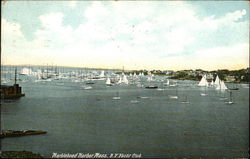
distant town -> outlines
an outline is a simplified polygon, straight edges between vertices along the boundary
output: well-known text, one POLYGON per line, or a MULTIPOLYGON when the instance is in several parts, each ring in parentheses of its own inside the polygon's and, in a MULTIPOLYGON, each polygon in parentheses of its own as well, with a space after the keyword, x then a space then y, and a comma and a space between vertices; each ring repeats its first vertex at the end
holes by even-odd
MULTIPOLYGON (((124 73, 127 74, 131 74, 135 73, 138 74, 143 72, 145 76, 146 75, 151 74, 162 76, 167 76, 171 79, 188 80, 195 80, 197 81, 201 79, 202 77, 202 75, 207 74, 207 79, 209 80, 215 79, 216 75, 218 75, 219 76, 221 80, 223 80, 227 82, 249 82, 250 73, 250 69, 249 67, 245 69, 234 70, 222 69, 220 70, 208 71, 200 69, 192 70, 182 70, 178 71, 168 70, 163 71, 159 70, 155 70, 149 71, 145 70, 133 71, 128 71, 124 73)), ((122 72, 117 72, 120 73, 122 72)))
MULTIPOLYGON (((139 74, 148 75, 166 76, 170 79, 187 80, 192 80, 199 81, 205 73, 207 76, 207 80, 214 80, 217 75, 221 78, 220 79, 226 82, 234 82, 249 83, 250 73, 250 69, 249 67, 244 69, 235 70, 221 69, 210 71, 199 69, 191 70, 193 69, 184 70, 180 70, 176 71, 172 70, 127 70, 123 68, 124 69, 110 69, 94 68, 78 67, 56 66, 55 65, 39 66, 26 65, 24 66, 16 66, 19 68, 23 68, 28 67, 30 71, 32 67, 36 67, 40 68, 42 72, 53 72, 58 75, 59 74, 63 72, 67 68, 71 68, 71 70, 75 70, 75 72, 80 72, 88 70, 100 70, 113 71, 117 74, 121 74, 123 73, 127 75, 141 75, 139 74)), ((1 71, 4 71, 3 67, 16 67, 14 66, 6 65, 2 65, 2 67, 1 71)))

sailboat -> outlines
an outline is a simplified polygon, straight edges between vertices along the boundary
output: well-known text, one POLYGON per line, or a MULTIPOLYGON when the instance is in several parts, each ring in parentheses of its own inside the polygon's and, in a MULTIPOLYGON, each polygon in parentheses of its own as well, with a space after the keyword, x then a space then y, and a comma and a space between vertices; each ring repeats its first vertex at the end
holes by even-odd
POLYGON ((174 87, 177 86, 177 82, 172 81, 170 85, 170 83, 168 79, 168 84, 170 87, 174 87))
POLYGON ((224 82, 225 81, 219 80, 219 85, 217 85, 216 90, 218 90, 223 91, 228 89, 225 84, 224 82))
POLYGON ((149 85, 144 88, 149 89, 157 89, 159 87, 156 85, 152 85, 151 83, 153 79, 153 76, 150 74, 148 77, 147 81, 149 81, 149 85))
POLYGON ((112 86, 111 81, 109 77, 107 77, 106 84, 108 86, 112 86))
POLYGON ((100 78, 104 78, 105 76, 104 71, 102 71, 100 75, 100 78))
POLYGON ((123 76, 122 82, 126 84, 129 84, 129 82, 125 74, 123 76))
POLYGON ((208 85, 208 83, 206 78, 206 74, 204 75, 203 76, 201 80, 198 85, 199 86, 203 86, 207 87, 208 85))
POLYGON ((164 89, 164 84, 162 82, 161 86, 162 84, 161 88, 157 88, 158 91, 163 91, 164 89))
POLYGON ((210 86, 214 86, 214 81, 212 80, 210 84, 210 86))
POLYGON ((170 82, 168 78, 166 83, 162 83, 165 85, 169 86, 170 84, 170 82))
POLYGON ((117 84, 121 84, 122 83, 122 79, 119 75, 119 79, 117 83, 117 84))
POLYGON ((189 101, 187 100, 187 96, 185 96, 185 99, 180 102, 183 104, 189 104, 189 101))
POLYGON ((220 80, 218 74, 216 77, 216 81, 215 79, 214 85, 216 86, 220 85, 220 80))
POLYGON ((137 77, 136 73, 134 72, 133 76, 136 77, 137 77))
POLYGON ((208 94, 207 93, 207 89, 206 87, 204 93, 199 94, 202 96, 207 96, 208 94))
POLYGON ((178 99, 178 91, 176 86, 176 94, 174 95, 169 95, 169 98, 172 99, 178 99))
POLYGON ((119 96, 119 92, 116 92, 116 97, 115 95, 112 99, 116 100, 120 100, 122 98, 119 96))
POLYGON ((140 97, 141 96, 137 95, 136 99, 129 101, 132 103, 139 103, 140 101, 139 102, 140 97))
POLYGON ((216 90, 219 90, 221 95, 220 98, 220 100, 224 100, 228 98, 225 97, 225 90, 227 90, 228 89, 225 84, 224 81, 219 80, 219 85, 217 85, 216 90), (222 95, 223 92, 223 97, 222 95))
POLYGON ((225 104, 234 104, 232 97, 232 91, 230 91, 230 96, 229 101, 225 102, 225 104))

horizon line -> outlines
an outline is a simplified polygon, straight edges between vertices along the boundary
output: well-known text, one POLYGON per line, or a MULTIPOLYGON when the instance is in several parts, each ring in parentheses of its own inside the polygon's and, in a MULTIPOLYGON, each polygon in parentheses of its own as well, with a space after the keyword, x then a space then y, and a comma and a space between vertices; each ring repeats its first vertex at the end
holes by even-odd
MULTIPOLYGON (((1 64, 1 68, 3 66, 25 66, 46 67, 46 66, 51 67, 58 67, 75 68, 91 69, 100 70, 120 70, 133 71, 144 70, 148 71, 159 70, 164 71, 168 70, 175 71, 192 70, 200 70, 207 71, 209 70, 200 69, 202 68, 190 69, 175 69, 177 70, 171 69, 149 69, 151 70, 147 69, 131 69, 115 68, 107 68, 91 67, 74 66, 52 65, 42 65, 26 64, 1 64)), ((236 69, 225 69, 227 68, 220 69, 216 69, 219 70, 227 70, 231 71, 244 69, 248 69, 249 67, 250 66, 242 68, 236 69)), ((212 70, 209 72, 213 71, 217 71, 215 70, 212 70)))

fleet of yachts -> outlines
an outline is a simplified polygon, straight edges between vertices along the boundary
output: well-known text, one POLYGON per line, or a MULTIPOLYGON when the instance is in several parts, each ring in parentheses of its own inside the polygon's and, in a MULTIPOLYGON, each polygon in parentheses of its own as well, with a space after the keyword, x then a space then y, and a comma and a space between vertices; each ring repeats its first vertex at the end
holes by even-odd
MULTIPOLYGON (((148 72, 147 75, 144 75, 144 72, 130 73, 129 74, 123 71, 122 72, 108 71, 91 70, 79 71, 66 71, 62 72, 56 71, 42 70, 38 69, 34 71, 30 68, 24 67, 19 72, 19 76, 27 76, 32 78, 34 82, 48 82, 56 80, 68 80, 72 82, 80 82, 85 84, 80 86, 84 89, 89 90, 93 88, 92 84, 95 84, 97 80, 102 80, 104 85, 108 87, 117 86, 135 85, 136 87, 148 89, 155 89, 160 91, 164 91, 168 87, 172 88, 175 90, 174 94, 167 96, 171 99, 179 99, 178 90, 179 85, 178 80, 173 80, 168 78, 164 76, 160 78, 155 77, 155 75, 148 72)), ((207 75, 205 73, 202 78, 198 84, 195 84, 199 87, 202 87, 201 91, 200 96, 208 96, 208 89, 212 88, 218 91, 223 92, 229 92, 230 98, 224 98, 226 104, 234 104, 232 90, 238 90, 238 87, 230 88, 227 87, 224 81, 220 79, 218 74, 215 79, 207 79, 207 75)), ((4 75, 1 80, 2 84, 10 82, 11 79, 5 78, 4 75)), ((189 104, 188 97, 189 96, 185 96, 181 103, 189 104)), ((112 99, 117 100, 121 99, 118 91, 112 99)), ((29 78, 22 78, 23 82, 29 78)), ((134 103, 138 102, 138 100, 133 100, 134 103)), ((57 84, 63 84, 63 82, 57 84)))

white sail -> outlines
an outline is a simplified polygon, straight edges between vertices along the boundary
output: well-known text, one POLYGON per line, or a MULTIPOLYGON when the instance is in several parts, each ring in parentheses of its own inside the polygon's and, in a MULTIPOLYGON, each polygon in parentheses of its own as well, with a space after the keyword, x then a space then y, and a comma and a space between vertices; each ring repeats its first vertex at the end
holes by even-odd
POLYGON ((219 84, 218 86, 217 84, 216 90, 227 90, 228 89, 225 84, 223 80, 222 82, 220 79, 219 84))
POLYGON ((127 78, 126 75, 124 75, 122 81, 123 83, 128 84, 129 83, 127 78))
POLYGON ((118 84, 122 83, 122 79, 123 78, 119 77, 119 81, 117 82, 118 84))
POLYGON ((170 82, 167 78, 167 85, 170 85, 170 82))
POLYGON ((28 68, 24 68, 22 69, 20 74, 25 75, 29 75, 32 71, 32 70, 28 68))
POLYGON ((212 86, 214 86, 214 81, 212 80, 213 81, 209 84, 212 86))
POLYGON ((104 72, 103 70, 100 75, 101 78, 105 77, 104 72))
POLYGON ((220 80, 218 76, 217 74, 216 79, 214 83, 214 85, 218 86, 219 84, 220 86, 220 80))
POLYGON ((204 75, 198 85, 199 86, 208 86, 208 81, 207 83, 206 75, 204 75))
POLYGON ((225 84, 224 81, 221 81, 221 90, 224 90, 228 89, 225 84))
POLYGON ((111 83, 111 81, 109 77, 108 77, 106 81, 106 85, 110 85, 111 83))

